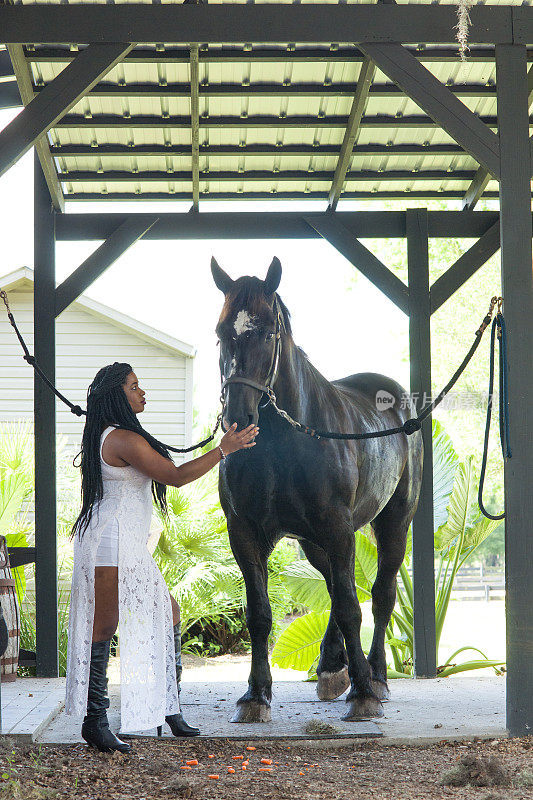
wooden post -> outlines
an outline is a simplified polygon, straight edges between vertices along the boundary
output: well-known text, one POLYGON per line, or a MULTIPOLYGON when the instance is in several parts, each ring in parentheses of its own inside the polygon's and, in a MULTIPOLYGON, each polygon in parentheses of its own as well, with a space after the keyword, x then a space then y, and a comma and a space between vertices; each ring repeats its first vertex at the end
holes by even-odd
MULTIPOLYGON (((56 447, 55 396, 36 374, 34 380, 35 470, 35 534, 36 556, 35 579, 36 605, 36 671, 38 677, 54 677, 58 676, 56 514, 56 447)), ((37 361, 50 380, 55 381, 55 216, 49 191, 37 156, 35 157, 34 216, 34 353, 37 361)))
MULTIPOLYGON (((422 432, 424 445, 424 467, 419 505, 412 524, 413 536, 414 649, 414 668, 416 677, 436 677, 435 581, 434 574, 433 475, 431 416, 424 424, 422 432)), ((410 388, 416 399, 417 413, 421 411, 425 401, 430 403, 431 393, 430 294, 429 287, 428 230, 428 215, 425 209, 406 210, 406 229, 408 248, 409 314, 410 388)))
POLYGON ((531 610, 531 599, 533 595, 533 537, 531 533, 533 514, 533 493, 530 488, 533 471, 533 302, 532 235, 530 180, 531 173, 528 117, 527 48, 521 45, 496 45, 498 115, 501 153, 500 204, 502 276, 505 315, 508 337, 508 367, 510 442, 512 457, 505 462, 505 545, 507 648, 507 727, 511 736, 533 735, 533 614, 531 610))

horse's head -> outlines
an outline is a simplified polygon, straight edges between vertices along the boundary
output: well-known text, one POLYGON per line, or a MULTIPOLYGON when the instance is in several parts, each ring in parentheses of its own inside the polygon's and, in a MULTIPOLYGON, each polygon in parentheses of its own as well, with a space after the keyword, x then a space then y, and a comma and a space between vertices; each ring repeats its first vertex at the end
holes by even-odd
MULTIPOLYGON (((233 281, 212 257, 211 264, 212 273, 216 286, 225 294, 225 301, 216 330, 220 344, 220 368, 223 381, 241 377, 263 386, 273 383, 275 376, 277 355, 279 355, 281 328, 288 320, 278 318, 278 314, 285 316, 276 293, 281 277, 281 265, 278 259, 274 258, 263 281, 255 277, 242 277, 233 281)), ((225 402, 224 417, 225 425, 237 422, 239 430, 258 421, 259 406, 263 393, 261 389, 242 382, 230 382, 225 388, 225 402)))

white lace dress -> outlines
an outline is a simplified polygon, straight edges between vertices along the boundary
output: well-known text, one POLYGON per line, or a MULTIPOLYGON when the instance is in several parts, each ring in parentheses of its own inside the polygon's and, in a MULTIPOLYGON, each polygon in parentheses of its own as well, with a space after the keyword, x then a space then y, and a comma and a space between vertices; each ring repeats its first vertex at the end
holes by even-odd
MULTIPOLYGON (((151 480, 133 467, 112 467, 101 459, 103 497, 81 539, 76 535, 74 546, 74 564, 70 607, 66 691, 66 714, 82 716, 86 713, 94 608, 94 572, 97 549, 103 528, 114 519, 119 529, 118 571, 121 696, 121 732, 128 733, 148 730, 164 723, 164 717, 180 711, 176 679, 171 602, 166 584, 147 547, 152 509, 151 480)), ((107 428, 101 436, 100 457, 103 443, 113 428, 107 428)))

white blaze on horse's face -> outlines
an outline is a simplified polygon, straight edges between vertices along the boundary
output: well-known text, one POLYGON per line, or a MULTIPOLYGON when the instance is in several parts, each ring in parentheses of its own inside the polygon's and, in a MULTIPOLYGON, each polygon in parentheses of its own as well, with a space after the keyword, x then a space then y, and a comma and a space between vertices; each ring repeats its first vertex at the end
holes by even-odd
POLYGON ((248 331, 252 330, 256 327, 257 317, 251 315, 244 309, 239 311, 236 317, 234 324, 234 329, 237 337, 248 331))

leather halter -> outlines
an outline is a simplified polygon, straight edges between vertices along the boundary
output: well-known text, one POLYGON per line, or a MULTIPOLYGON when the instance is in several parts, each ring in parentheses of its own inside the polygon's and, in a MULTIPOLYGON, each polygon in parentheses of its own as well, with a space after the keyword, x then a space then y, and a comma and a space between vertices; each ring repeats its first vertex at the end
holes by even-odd
POLYGON ((276 399, 272 386, 277 374, 282 346, 281 332, 286 330, 283 316, 277 295, 275 293, 273 309, 275 313, 276 326, 275 331, 275 344, 271 364, 264 384, 245 376, 233 375, 224 380, 221 387, 221 400, 224 405, 225 401, 225 392, 228 385, 233 384, 243 384, 254 388, 267 395, 269 399, 268 402, 276 399))

